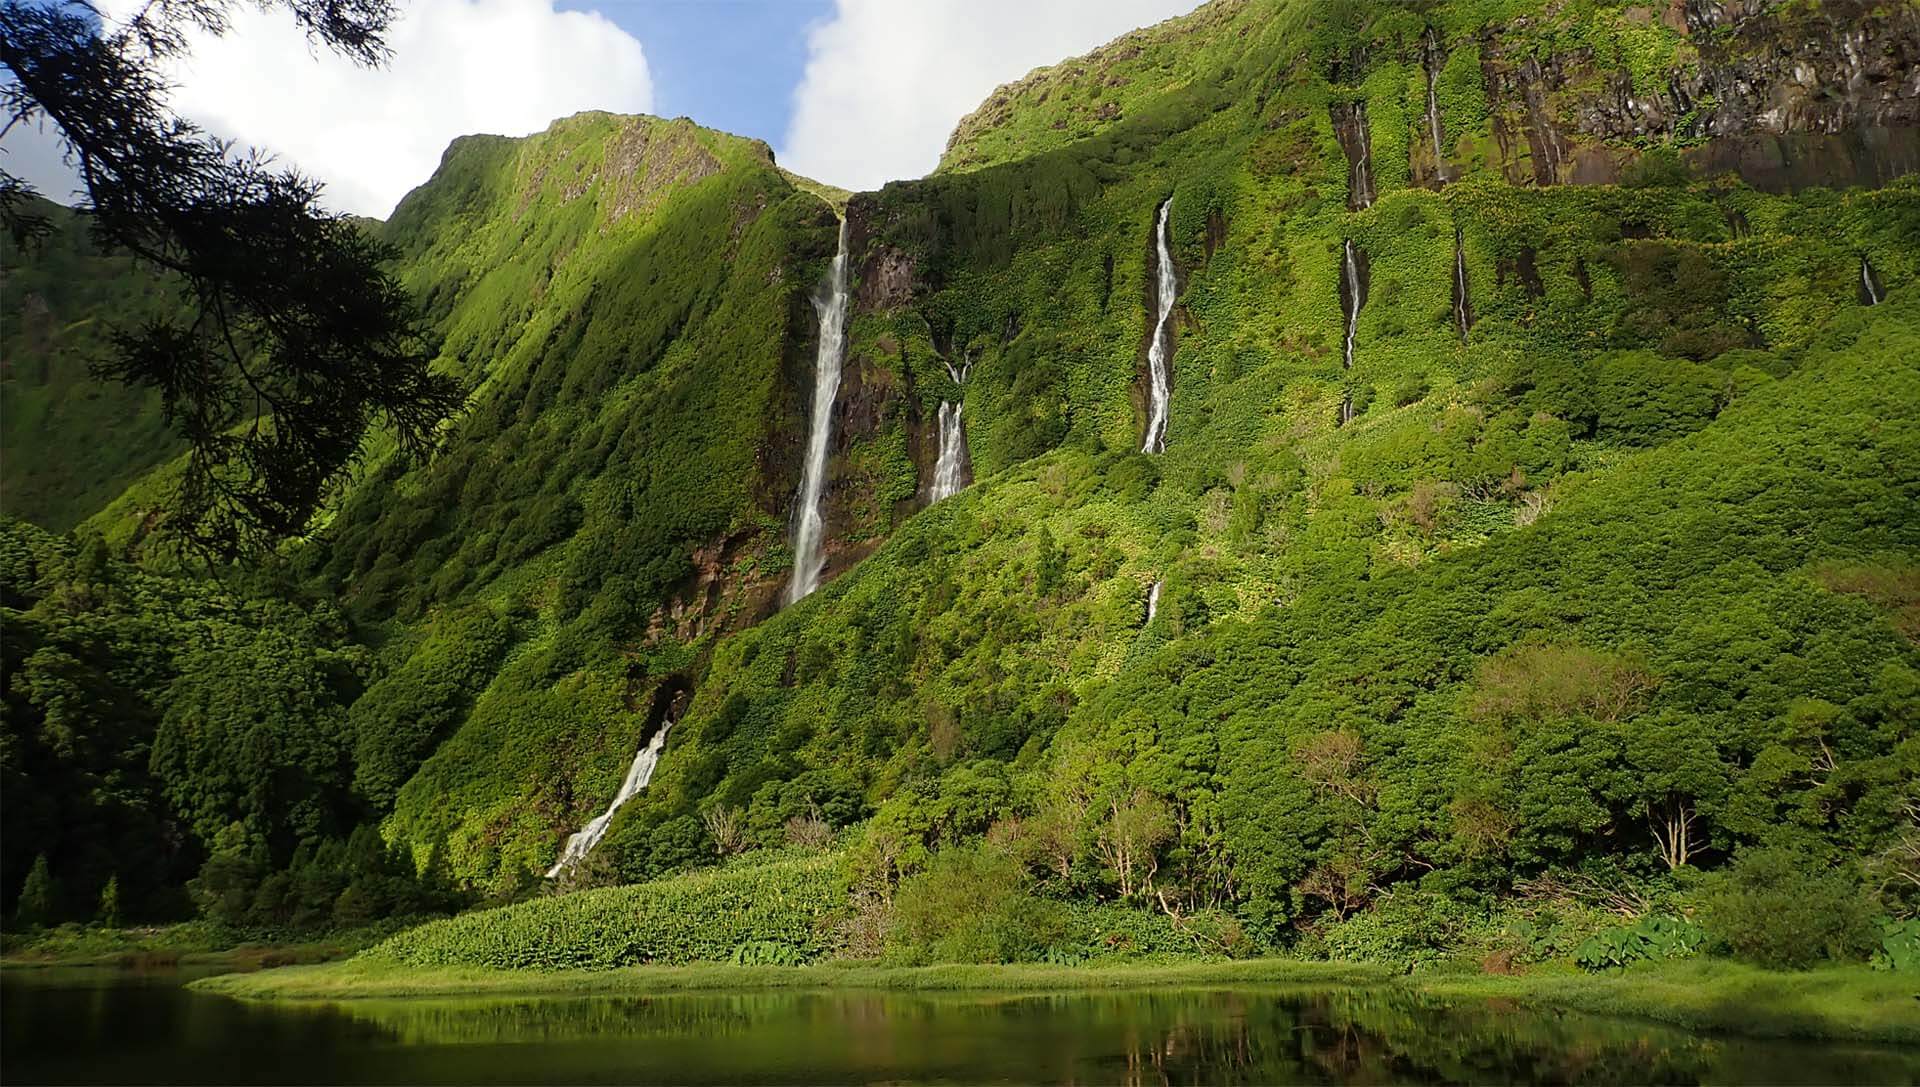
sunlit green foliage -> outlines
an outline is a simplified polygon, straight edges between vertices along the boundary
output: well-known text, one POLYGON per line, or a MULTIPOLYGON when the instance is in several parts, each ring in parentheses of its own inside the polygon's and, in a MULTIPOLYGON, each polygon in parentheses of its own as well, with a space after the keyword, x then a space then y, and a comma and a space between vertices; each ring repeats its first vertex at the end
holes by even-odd
POLYGON ((563 895, 431 923, 395 936, 365 953, 366 957, 418 966, 474 965, 507 968, 602 968, 647 963, 728 962, 738 947, 753 941, 779 942, 809 960, 830 947, 826 921, 846 900, 835 856, 823 854, 741 864, 677 879, 563 895))
MULTIPOLYGON (((1420 967, 1470 953, 1564 958, 1619 911, 1677 910, 1695 873, 1782 844, 1855 861, 1827 892, 1911 917, 1920 770, 1920 467, 1920 184, 1776 195, 1685 174, 1675 147, 1656 147, 1616 186, 1512 186, 1495 166, 1482 54, 1588 49, 1638 84, 1687 59, 1672 31, 1607 2, 1318 3, 1221 3, 1024 82, 964 124, 937 175, 850 198, 859 262, 850 358, 874 383, 869 434, 835 451, 844 543, 878 548, 811 598, 746 629, 738 610, 681 621, 667 603, 698 571, 729 610, 781 580, 813 318, 805 297, 834 241, 829 206, 776 170, 763 147, 677 123, 583 114, 530 139, 466 138, 382 228, 445 337, 441 363, 477 389, 442 458, 423 468, 372 450, 365 476, 291 568, 360 625, 318 610, 166 649, 186 672, 116 672, 139 655, 28 655, 8 693, 53 719, 81 697, 132 704, 115 759, 154 737, 155 794, 209 845, 235 819, 266 840, 273 868, 374 818, 393 847, 501 900, 530 893, 567 834, 604 807, 648 730, 675 718, 654 782, 621 810, 581 882, 651 881, 755 849, 839 840, 848 877, 813 858, 542 900, 425 929, 389 949, 404 962, 551 965, 810 957, 858 939, 811 926, 850 899, 872 945, 904 960, 1090 958, 1106 920, 1143 954, 1283 947, 1420 967), (1138 453, 1155 209, 1167 198, 1180 295, 1167 453, 1138 453), (976 485, 913 515, 912 422, 961 397, 976 485), (1430 28, 1446 56, 1435 87, 1452 169, 1444 188, 1420 188, 1409 159, 1426 131, 1421 42, 1430 28), (1329 107, 1366 102, 1379 200, 1353 212, 1329 107), (1369 269, 1351 369, 1342 368, 1342 250, 1352 240, 1369 269), (1456 238, 1474 318, 1463 339, 1452 308, 1456 238), (1863 255, 1890 289, 1876 309, 1856 303, 1863 255), (1542 885, 1582 887, 1573 906, 1530 899, 1542 885), (909 267, 909 290, 871 277, 909 267)), ((1713 930, 1739 954, 1789 961, 1736 924, 1713 930)), ((101 517, 130 543, 140 502, 101 517)), ((1851 934, 1818 954, 1864 955, 1851 934)))

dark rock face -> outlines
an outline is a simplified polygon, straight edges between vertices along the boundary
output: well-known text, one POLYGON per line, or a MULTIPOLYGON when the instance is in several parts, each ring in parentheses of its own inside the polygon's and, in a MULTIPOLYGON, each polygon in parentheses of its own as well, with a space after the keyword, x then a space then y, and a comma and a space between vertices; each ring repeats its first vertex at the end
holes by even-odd
POLYGON ((1371 206, 1376 197, 1371 157, 1370 134, 1365 101, 1356 100, 1351 102, 1336 102, 1329 105, 1333 130, 1349 162, 1348 210, 1360 210, 1371 206))
POLYGON ((1879 185, 1920 168, 1920 7, 1907 3, 1879 4, 1866 0, 1831 0, 1814 10, 1786 9, 1765 0, 1684 0, 1668 19, 1692 38, 1695 62, 1672 75, 1666 87, 1650 94, 1637 93, 1627 72, 1601 71, 1587 50, 1538 57, 1510 54, 1502 36, 1492 33, 1481 44, 1498 167, 1511 184, 1606 184, 1620 181, 1639 154, 1630 144, 1651 139, 1701 141, 1682 153, 1696 175, 1735 172, 1755 188, 1783 192, 1809 186, 1879 185))

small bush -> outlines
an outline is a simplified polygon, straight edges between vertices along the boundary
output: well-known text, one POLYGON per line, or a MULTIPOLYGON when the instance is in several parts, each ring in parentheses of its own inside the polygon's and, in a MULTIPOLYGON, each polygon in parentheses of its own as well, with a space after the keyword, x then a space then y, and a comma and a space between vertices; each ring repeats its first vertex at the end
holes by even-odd
POLYGON ((998 963, 1040 960, 1050 948, 1063 944, 1067 929, 1066 910, 1058 903, 1038 898, 1027 891, 1025 874, 1016 860, 988 846, 950 848, 937 853, 926 871, 903 881, 897 894, 884 952, 886 959, 905 965, 935 962, 998 963))
POLYGON ((1705 929, 1738 957, 1762 966, 1785 969, 1805 969, 1823 960, 1850 961, 1863 960, 1874 943, 1874 905, 1864 890, 1849 874, 1812 855, 1783 847, 1743 851, 1731 866, 1711 879, 1704 890, 1699 917, 1705 929))
POLYGON ((1683 958, 1697 953, 1705 942, 1707 935, 1700 927, 1685 920, 1663 915, 1648 915, 1629 925, 1620 926, 1592 935, 1575 950, 1575 959, 1582 968, 1595 971, 1626 966, 1636 962, 1683 958))
POLYGON ((1380 898, 1373 908, 1329 927, 1321 933, 1328 957, 1336 960, 1387 963, 1410 971, 1427 967, 1462 951, 1483 951, 1493 946, 1498 935, 1488 917, 1468 906, 1432 892, 1402 890, 1380 898))

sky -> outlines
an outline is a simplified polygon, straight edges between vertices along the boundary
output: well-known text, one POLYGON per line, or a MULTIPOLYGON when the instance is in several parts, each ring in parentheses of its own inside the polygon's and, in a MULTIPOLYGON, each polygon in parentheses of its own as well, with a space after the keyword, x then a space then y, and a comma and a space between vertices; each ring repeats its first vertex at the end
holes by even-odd
MULTIPOLYGON (((542 130, 554 118, 589 109, 690 117, 700 124, 768 141, 783 167, 841 187, 863 191, 932 171, 955 123, 1000 84, 1196 6, 1198 0, 399 0, 402 16, 388 33, 393 59, 383 70, 365 70, 308 44, 284 13, 237 5, 226 37, 197 39, 190 59, 170 72, 173 108, 213 133, 264 149, 326 184, 324 201, 337 210, 384 218, 407 191, 427 180, 451 138, 476 131, 518 136, 542 130)), ((15 127, 0 143, 0 166, 31 181, 50 197, 70 201, 73 184, 50 130, 15 127)), ((122 17, 142 0, 101 0, 107 19, 122 17)))

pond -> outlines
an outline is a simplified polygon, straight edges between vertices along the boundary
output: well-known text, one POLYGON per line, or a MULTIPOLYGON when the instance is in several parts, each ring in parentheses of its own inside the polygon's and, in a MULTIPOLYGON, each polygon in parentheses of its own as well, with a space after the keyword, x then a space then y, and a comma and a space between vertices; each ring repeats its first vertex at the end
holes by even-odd
POLYGON ((0 975, 0 1080, 10 1085, 38 1083, 704 1083, 985 1082, 1034 1083, 1910 1083, 1920 1079, 1920 1051, 1870 1046, 1700 1036, 1654 1024, 1527 1010, 1497 1002, 1447 1005, 1402 993, 1254 988, 1052 994, 821 992, 716 993, 633 996, 255 1004, 187 991, 182 973, 102 970, 9 970, 0 975))

